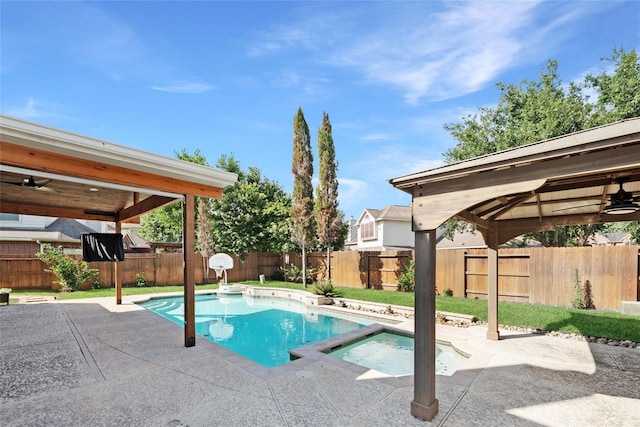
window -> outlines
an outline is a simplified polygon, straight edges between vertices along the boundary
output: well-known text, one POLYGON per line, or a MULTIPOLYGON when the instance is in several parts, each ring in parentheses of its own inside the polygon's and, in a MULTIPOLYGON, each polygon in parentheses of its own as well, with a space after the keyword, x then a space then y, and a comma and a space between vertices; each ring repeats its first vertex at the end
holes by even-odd
POLYGON ((363 220, 360 225, 360 236, 362 240, 375 238, 375 221, 368 214, 363 220))

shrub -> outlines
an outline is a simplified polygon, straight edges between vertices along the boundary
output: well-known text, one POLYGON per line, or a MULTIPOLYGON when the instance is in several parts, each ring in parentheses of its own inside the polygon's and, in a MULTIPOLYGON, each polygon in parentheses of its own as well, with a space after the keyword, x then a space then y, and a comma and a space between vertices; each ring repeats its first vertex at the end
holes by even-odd
POLYGON ((148 284, 147 280, 144 272, 139 272, 141 273, 136 274, 136 285, 139 287, 146 287, 148 284))
POLYGON ((336 298, 342 296, 338 289, 335 288, 331 280, 322 281, 314 282, 309 291, 317 295, 323 295, 332 298, 336 298))
POLYGON ((585 307, 583 299, 583 293, 582 288, 580 282, 578 269, 575 269, 574 274, 574 294, 571 300, 571 304, 573 308, 578 309, 584 309, 585 307))
MULTIPOLYGON (((296 265, 292 265, 288 268, 284 268, 284 273, 286 280, 291 282, 302 283, 302 269, 296 265)), ((313 283, 314 279, 314 275, 315 273, 313 268, 306 268, 306 275, 307 283, 313 283)))
POLYGON ((285 279, 285 272, 283 268, 279 268, 275 270, 271 277, 273 281, 284 281, 285 279))
POLYGON ((398 278, 399 286, 399 290, 406 292, 414 292, 415 288, 415 262, 412 258, 403 268, 398 278))
POLYGON ((85 261, 78 261, 65 254, 61 248, 55 248, 48 244, 44 244, 41 251, 35 255, 50 268, 46 271, 52 272, 58 279, 57 283, 60 285, 63 291, 74 291, 87 282, 94 279, 98 274, 98 269, 90 269, 85 261))

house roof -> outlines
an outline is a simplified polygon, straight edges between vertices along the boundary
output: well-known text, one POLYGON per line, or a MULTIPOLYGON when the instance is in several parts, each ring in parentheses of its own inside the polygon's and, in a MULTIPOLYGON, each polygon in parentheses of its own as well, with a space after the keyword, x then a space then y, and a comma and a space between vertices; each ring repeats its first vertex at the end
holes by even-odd
POLYGON ((373 217, 376 221, 385 220, 390 220, 411 222, 411 206, 390 205, 382 209, 376 209, 368 208, 364 209, 357 221, 356 224, 359 225, 366 214, 367 213, 373 217))
POLYGON ((151 247, 150 243, 145 239, 140 236, 135 230, 129 229, 124 233, 126 238, 128 239, 129 243, 132 248, 142 248, 146 249, 151 247))
POLYGON ((550 230, 559 225, 565 225, 640 220, 640 211, 618 215, 608 214, 605 208, 609 206, 612 195, 619 191, 621 185, 615 180, 622 179, 625 192, 632 193, 636 202, 640 197, 640 118, 633 118, 611 124, 516 148, 485 156, 395 178, 388 180, 393 186, 412 195, 412 227, 416 232, 435 229, 448 219, 455 216, 476 226, 485 237, 491 237, 493 247, 525 232, 550 230))
POLYGON ((82 234, 95 232, 96 231, 75 220, 63 218, 58 218, 43 229, 31 229, 8 227, 4 227, 0 229, 0 240, 9 241, 35 241, 39 240, 43 241, 76 242, 80 240, 82 234))
POLYGON ((47 226, 45 228, 44 232, 58 232, 72 239, 80 239, 82 234, 93 233, 96 231, 73 219, 62 218, 58 218, 47 226))

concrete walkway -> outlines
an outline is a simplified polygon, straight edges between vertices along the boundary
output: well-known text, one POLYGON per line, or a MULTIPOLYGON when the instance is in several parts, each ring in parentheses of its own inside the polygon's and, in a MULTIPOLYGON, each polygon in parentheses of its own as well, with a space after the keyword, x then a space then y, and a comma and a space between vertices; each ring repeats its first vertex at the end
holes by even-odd
POLYGON ((485 327, 455 328, 438 325, 438 336, 472 355, 466 365, 451 377, 438 376, 437 393, 441 412, 431 423, 418 420, 409 415, 413 391, 411 378, 386 378, 375 372, 326 356, 306 357, 270 371, 199 337, 195 347, 183 347, 183 329, 131 303, 132 298, 126 297, 123 305, 115 306, 113 298, 9 305, 0 307, 0 426, 395 426, 640 426, 640 350, 551 337, 502 331, 504 339, 497 342, 485 340, 485 327))

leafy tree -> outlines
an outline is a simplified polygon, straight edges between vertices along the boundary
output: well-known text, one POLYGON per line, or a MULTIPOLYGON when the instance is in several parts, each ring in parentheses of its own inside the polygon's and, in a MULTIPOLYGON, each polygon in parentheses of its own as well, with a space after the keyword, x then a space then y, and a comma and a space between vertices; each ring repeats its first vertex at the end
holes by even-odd
POLYGON ((313 213, 314 208, 312 178, 313 174, 313 156, 311 150, 309 130, 300 106, 294 119, 293 156, 292 172, 294 176, 291 237, 293 242, 298 245, 302 253, 302 263, 303 285, 307 288, 306 271, 306 248, 313 246, 313 240, 315 233, 315 223, 313 213))
POLYGON ((155 210, 146 214, 141 217, 141 223, 140 232, 141 236, 150 241, 155 242, 172 242, 176 243, 182 241, 182 206, 180 201, 171 204, 155 210))
POLYGON ((318 131, 319 180, 316 190, 315 208, 317 221, 317 235, 319 243, 325 247, 327 252, 327 274, 329 281, 331 278, 331 273, 330 254, 333 243, 340 232, 342 226, 341 217, 338 213, 338 195, 337 164, 335 157, 335 147, 333 141, 331 124, 327 113, 323 111, 323 117, 322 124, 318 131))
MULTIPOLYGON (((141 236, 150 241, 157 242, 172 242, 176 243, 182 241, 182 205, 179 201, 155 210, 146 214, 141 217, 141 225, 140 232, 141 236)), ((192 155, 184 149, 174 152, 175 156, 180 160, 202 165, 209 166, 205 157, 197 148, 192 155)), ((197 204, 198 198, 195 199, 197 204)))
POLYGON ((594 125, 606 124, 620 120, 640 116, 640 62, 635 49, 628 52, 621 48, 614 48, 612 57, 602 59, 611 62, 615 65, 615 71, 611 74, 604 72, 599 75, 588 75, 585 79, 587 88, 595 89, 598 95, 595 112, 592 119, 594 125))
POLYGON ((212 201, 212 228, 213 240, 218 251, 234 253, 241 261, 248 252, 283 252, 290 249, 290 236, 288 230, 289 213, 291 204, 290 196, 277 183, 261 177, 260 170, 252 166, 247 173, 240 171, 240 165, 232 155, 228 156, 223 155, 216 164, 223 169, 229 167, 231 172, 238 173, 239 179, 237 183, 224 191, 221 199, 212 201))
MULTIPOLYGON (((446 161, 451 163, 563 135, 629 117, 640 116, 640 64, 635 50, 628 53, 621 49, 615 49, 612 60, 617 65, 613 74, 603 73, 597 76, 587 76, 583 85, 573 82, 565 87, 559 77, 557 61, 550 60, 538 81, 524 81, 519 85, 498 83, 500 98, 496 107, 479 107, 479 113, 466 116, 460 122, 448 124, 444 126, 458 142, 456 146, 444 153, 446 161), (596 92, 597 100, 595 104, 589 102, 586 88, 596 92)), ((536 239, 546 246, 572 246, 585 244, 589 236, 604 226, 590 224, 578 226, 558 227, 554 231, 529 233, 524 237, 536 239)), ((456 230, 465 230, 469 225, 451 218, 446 224, 448 237, 456 230)))

